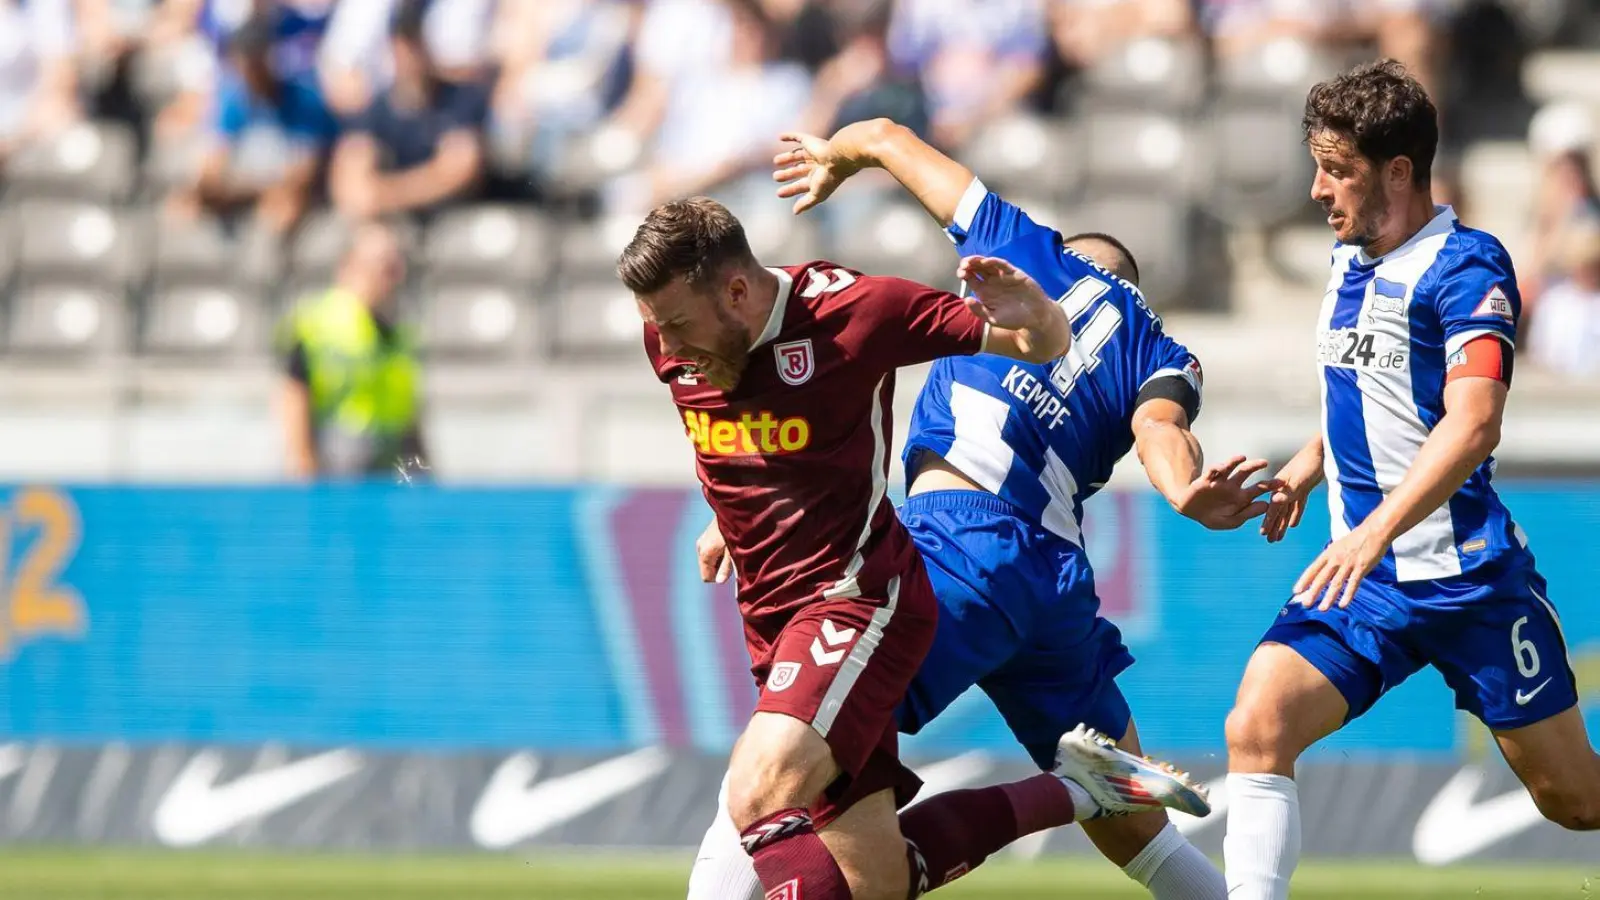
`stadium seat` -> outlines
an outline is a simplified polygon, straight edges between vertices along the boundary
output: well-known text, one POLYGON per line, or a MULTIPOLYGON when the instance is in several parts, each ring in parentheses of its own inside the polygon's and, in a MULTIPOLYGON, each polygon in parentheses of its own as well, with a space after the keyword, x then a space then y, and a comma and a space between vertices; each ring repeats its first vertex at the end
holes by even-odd
POLYGON ((290 269, 294 276, 315 281, 326 281, 336 269, 349 244, 351 233, 349 223, 335 211, 323 210, 309 215, 301 222, 292 239, 290 253, 290 269))
POLYGON ((1301 141, 1298 111, 1285 105, 1220 102, 1213 107, 1207 119, 1209 152, 1208 176, 1202 186, 1208 209, 1233 226, 1262 227, 1278 224, 1304 213, 1309 203, 1308 194, 1315 167, 1301 141))
POLYGON ((156 288, 148 297, 140 325, 139 350, 146 355, 196 357, 249 357, 258 355, 267 348, 264 302, 260 292, 224 281, 212 284, 189 284, 156 288))
POLYGON ((282 250, 278 239, 262 230, 246 226, 241 233, 231 234, 215 219, 203 218, 192 222, 163 216, 156 229, 151 266, 153 280, 161 284, 228 282, 261 286, 276 283, 282 268, 282 250))
POLYGON ((51 198, 120 202, 131 195, 138 179, 137 146, 134 134, 125 126, 112 123, 80 122, 69 127, 51 139, 24 145, 6 164, 6 195, 8 199, 51 198))
POLYGON ((1115 236, 1129 247, 1138 262, 1141 274, 1140 287, 1158 309, 1189 308, 1205 304, 1193 285, 1192 216, 1188 205, 1163 194, 1108 193, 1093 195, 1071 209, 1064 233, 1076 231, 1099 231, 1115 236))
POLYGON ((205 142, 192 136, 168 137, 157 135, 150 143, 143 164, 143 171, 139 195, 151 202, 160 202, 177 188, 194 184, 198 176, 205 147, 205 142))
POLYGON ((816 224, 817 220, 814 214, 803 217, 795 217, 786 204, 773 203, 762 210, 747 210, 741 219, 754 255, 765 265, 779 266, 801 264, 818 258, 822 255, 821 240, 816 224))
POLYGON ((853 233, 860 237, 837 251, 835 261, 868 274, 899 276, 949 290, 955 283, 954 274, 958 259, 947 237, 919 206, 895 199, 874 211, 853 233))
POLYGON ((77 359, 105 357, 124 349, 127 335, 127 314, 124 294, 99 286, 56 284, 24 286, 14 294, 5 347, 10 354, 77 359))
POLYGON ((36 283, 63 280, 122 288, 142 280, 147 267, 151 230, 148 216, 137 212, 119 213, 107 207, 88 203, 37 200, 25 202, 14 208, 13 220, 19 230, 18 263, 20 277, 36 283))
POLYGON ((1350 60, 1343 54, 1292 38, 1286 37, 1264 43, 1247 51, 1218 59, 1216 75, 1217 85, 1223 93, 1243 97, 1292 99, 1302 103, 1306 92, 1312 85, 1345 69, 1350 60))
POLYGON ((518 288, 505 285, 439 282, 423 285, 418 293, 421 347, 430 357, 441 356, 473 361, 505 360, 525 355, 537 330, 534 326, 536 308, 518 288))
POLYGON ((1091 189, 1100 191, 1133 189, 1187 195, 1190 186, 1199 174, 1192 134, 1180 119, 1156 113, 1129 113, 1100 110, 1086 113, 1084 150, 1091 189))
POLYGON ((545 221, 530 209, 501 205, 486 205, 462 208, 444 213, 429 227, 424 237, 424 256, 431 274, 436 277, 487 283, 528 284, 549 276, 552 266, 546 251, 550 229, 545 221))
POLYGON ((1199 42, 1146 37, 1128 42, 1093 65, 1086 73, 1087 98, 1091 104, 1118 106, 1125 108, 1179 112, 1193 109, 1204 99, 1207 88, 1207 61, 1204 48, 1199 42))
POLYGON ((552 355, 565 358, 580 357, 615 357, 641 353, 641 324, 637 308, 629 291, 614 276, 567 282, 555 295, 551 350, 552 355))
POLYGON ((587 280, 601 277, 615 279, 615 268, 618 256, 632 238, 643 216, 611 213, 590 221, 569 221, 558 223, 560 257, 559 270, 563 279, 587 280))
POLYGON ((958 154, 966 165, 981 176, 987 186, 1009 197, 1018 189, 1034 192, 1044 192, 1057 197, 1068 195, 1080 186, 1084 172, 1082 146, 1079 133, 1069 122, 1028 115, 1018 115, 1001 120, 987 127, 958 154))

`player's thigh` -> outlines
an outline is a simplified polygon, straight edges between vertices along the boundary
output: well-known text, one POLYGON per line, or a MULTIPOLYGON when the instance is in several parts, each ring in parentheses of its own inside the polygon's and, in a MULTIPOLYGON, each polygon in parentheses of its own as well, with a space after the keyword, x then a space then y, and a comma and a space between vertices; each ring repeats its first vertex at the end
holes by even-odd
POLYGON ((899 828, 896 796, 893 791, 881 790, 861 799, 819 831, 820 836, 845 875, 855 900, 903 900, 909 892, 909 868, 906 844, 899 828))
POLYGON ((1292 777, 1294 762, 1307 747, 1341 728, 1352 707, 1334 681, 1295 647, 1270 641, 1260 644, 1250 658, 1226 724, 1230 771, 1280 774, 1292 777))
POLYGON ((1582 714, 1577 706, 1573 705, 1549 718, 1520 728, 1495 732, 1495 737, 1506 760, 1533 797, 1541 812, 1550 820, 1566 828, 1577 830, 1600 830, 1600 758, 1591 746, 1582 714))
POLYGON ((728 778, 728 808, 734 825, 742 831, 766 816, 790 808, 807 808, 839 775, 841 771, 827 742, 810 723, 783 713, 757 711, 737 741, 730 758, 728 778))
POLYGON ((1132 718, 1128 705, 1115 680, 1133 661, 1113 623, 1089 613, 1083 622, 1065 618, 1049 626, 1040 623, 1026 646, 1001 668, 980 683, 1016 737, 1043 771, 1055 766, 1056 746, 1062 736, 1082 723, 1116 740, 1125 733, 1132 718))
MULTIPOLYGON (((1165 809, 1125 816, 1086 820, 1082 824, 1085 835, 1108 860, 1120 867, 1125 867, 1165 828, 1169 820, 1165 809)), ((1119 747, 1133 753, 1143 753, 1135 723, 1130 717, 1124 732, 1117 742, 1119 747)))

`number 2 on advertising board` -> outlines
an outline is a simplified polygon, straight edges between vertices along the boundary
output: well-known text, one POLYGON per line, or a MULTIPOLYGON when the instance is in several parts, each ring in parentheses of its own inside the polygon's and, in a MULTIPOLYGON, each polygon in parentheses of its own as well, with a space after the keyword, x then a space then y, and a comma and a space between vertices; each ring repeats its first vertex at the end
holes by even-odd
POLYGON ((9 507, 0 507, 0 662, 10 658, 20 640, 42 634, 80 635, 86 628, 87 618, 82 598, 71 588, 57 580, 77 550, 81 537, 81 523, 77 508, 70 498, 54 490, 30 488, 15 493, 9 507), (15 554, 15 567, 10 567, 15 554))

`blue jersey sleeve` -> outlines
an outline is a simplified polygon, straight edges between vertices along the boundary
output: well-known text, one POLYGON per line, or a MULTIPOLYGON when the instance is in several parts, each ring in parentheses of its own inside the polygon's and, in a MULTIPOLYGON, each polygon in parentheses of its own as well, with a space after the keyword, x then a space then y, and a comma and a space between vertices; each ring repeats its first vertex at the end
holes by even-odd
POLYGON ((1148 385, 1164 378, 1177 378, 1183 380, 1194 392, 1196 414, 1203 394, 1203 377, 1198 359, 1188 348, 1165 332, 1161 318, 1150 310, 1139 296, 1130 292, 1133 308, 1130 312, 1131 321, 1128 327, 1134 329, 1132 376, 1137 383, 1131 386, 1135 397, 1140 396, 1148 385))
POLYGON ((994 255, 998 249, 1017 239, 1038 232, 1048 232, 1052 230, 1035 222, 1020 208, 1005 201, 987 189, 980 180, 974 178, 959 204, 951 225, 945 230, 962 255, 994 255))
POLYGON ((1468 232, 1451 237, 1450 258, 1438 268, 1435 282, 1426 298, 1438 316, 1448 355, 1475 337, 1492 334, 1514 346, 1522 304, 1510 255, 1498 241, 1481 233, 1468 232))

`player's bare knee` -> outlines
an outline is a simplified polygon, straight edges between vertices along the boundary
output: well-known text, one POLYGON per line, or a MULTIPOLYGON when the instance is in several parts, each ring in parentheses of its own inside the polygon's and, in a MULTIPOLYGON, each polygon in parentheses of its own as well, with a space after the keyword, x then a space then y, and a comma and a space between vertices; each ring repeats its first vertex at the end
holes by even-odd
POLYGON ((1537 807, 1546 819, 1568 830, 1581 831, 1600 830, 1600 792, 1585 790, 1574 784, 1559 784, 1553 781, 1539 781, 1527 785, 1537 807))
POLYGON ((825 743, 804 723, 785 717, 758 714, 737 744, 730 759, 728 781, 728 811, 735 825, 742 831, 764 818, 785 809, 809 806, 832 778, 833 763, 825 743))
POLYGON ((1285 721, 1280 716, 1264 713, 1247 703, 1233 707, 1225 721, 1225 734, 1229 753, 1230 767, 1237 771, 1272 771, 1286 763, 1292 765, 1296 752, 1292 747, 1285 721))

